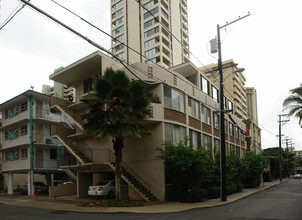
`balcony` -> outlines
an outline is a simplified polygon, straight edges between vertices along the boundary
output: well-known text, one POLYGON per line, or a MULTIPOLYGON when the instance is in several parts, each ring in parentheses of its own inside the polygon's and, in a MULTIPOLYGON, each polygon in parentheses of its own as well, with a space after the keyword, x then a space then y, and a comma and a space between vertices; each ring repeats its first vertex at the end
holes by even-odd
POLYGON ((33 165, 34 169, 58 169, 58 163, 57 159, 50 160, 42 159, 34 159, 33 161, 33 165))
MULTIPOLYGON (((87 153, 90 155, 91 155, 93 163, 102 164, 106 164, 111 163, 115 161, 115 157, 113 152, 108 148, 104 149, 91 149, 91 152, 85 152, 87 153)), ((76 157, 75 157, 71 155, 63 155, 61 156, 60 157, 60 167, 63 168, 79 166, 80 165, 79 161, 77 161, 76 157)))

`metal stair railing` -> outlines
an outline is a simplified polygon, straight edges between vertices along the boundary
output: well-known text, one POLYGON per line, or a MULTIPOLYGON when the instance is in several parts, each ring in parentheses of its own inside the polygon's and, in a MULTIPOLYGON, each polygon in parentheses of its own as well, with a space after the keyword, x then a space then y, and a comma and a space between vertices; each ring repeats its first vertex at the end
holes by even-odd
POLYGON ((56 138, 59 139, 72 154, 83 163, 90 163, 93 161, 87 156, 86 156, 85 152, 90 151, 88 150, 79 149, 77 146, 74 145, 72 141, 67 138, 61 137, 63 136, 55 135, 56 138))

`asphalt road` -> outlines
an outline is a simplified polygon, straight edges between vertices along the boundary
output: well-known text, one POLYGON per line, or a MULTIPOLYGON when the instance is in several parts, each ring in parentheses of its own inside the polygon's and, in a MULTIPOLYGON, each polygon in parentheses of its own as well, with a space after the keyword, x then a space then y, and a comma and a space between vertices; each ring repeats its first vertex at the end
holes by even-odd
POLYGON ((53 220, 68 219, 104 219, 108 220, 113 219, 157 219, 169 219, 173 220, 182 219, 216 219, 244 220, 257 219, 261 220, 268 219, 302 219, 302 180, 297 180, 291 179, 284 183, 277 186, 230 204, 218 207, 197 209, 176 213, 154 214, 113 213, 83 213, 59 211, 12 206, 0 204, 0 219, 3 220, 14 219, 31 220, 40 219, 45 220, 49 219, 53 220))

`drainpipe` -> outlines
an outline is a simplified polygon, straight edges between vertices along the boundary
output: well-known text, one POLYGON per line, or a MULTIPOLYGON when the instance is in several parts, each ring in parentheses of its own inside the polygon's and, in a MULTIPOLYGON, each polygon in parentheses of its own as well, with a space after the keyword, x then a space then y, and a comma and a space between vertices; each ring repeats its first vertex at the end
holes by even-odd
POLYGON ((33 195, 34 185, 33 187, 34 178, 34 174, 33 167, 34 169, 33 162, 34 155, 33 142, 33 97, 34 96, 30 95, 29 105, 30 111, 30 125, 29 129, 30 147, 30 188, 29 195, 33 195))

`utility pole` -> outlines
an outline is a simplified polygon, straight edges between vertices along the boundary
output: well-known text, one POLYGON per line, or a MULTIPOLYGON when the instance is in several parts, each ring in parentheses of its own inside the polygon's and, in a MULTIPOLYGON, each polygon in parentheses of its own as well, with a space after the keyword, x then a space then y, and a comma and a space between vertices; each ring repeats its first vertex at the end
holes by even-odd
POLYGON ((290 178, 289 162, 289 150, 288 146, 290 143, 288 142, 292 140, 293 139, 286 137, 285 140, 287 155, 287 166, 288 178, 290 178))
POLYGON ((225 140, 225 130, 224 119, 225 121, 224 112, 224 93, 223 76, 222 63, 221 46, 220 33, 220 29, 228 26, 229 25, 234 23, 250 15, 250 13, 248 13, 248 14, 222 26, 217 25, 217 32, 218 60, 218 68, 220 77, 220 191, 221 201, 227 201, 226 182, 226 161, 225 140))
POLYGON ((282 120, 282 117, 287 116, 289 115, 286 114, 282 114, 284 115, 278 115, 279 119, 278 123, 279 121, 279 168, 280 182, 282 182, 282 147, 281 132, 282 123, 285 123, 289 121, 290 120, 282 120))

